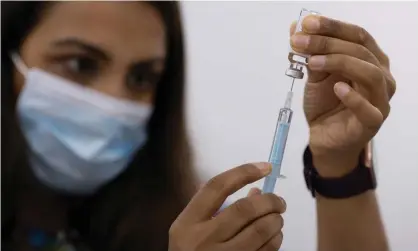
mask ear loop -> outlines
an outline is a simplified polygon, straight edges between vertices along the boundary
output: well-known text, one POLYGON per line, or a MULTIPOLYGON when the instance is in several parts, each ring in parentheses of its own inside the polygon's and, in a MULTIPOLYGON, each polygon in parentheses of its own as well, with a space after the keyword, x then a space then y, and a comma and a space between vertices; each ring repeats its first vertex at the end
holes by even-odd
POLYGON ((10 53, 10 57, 13 63, 19 72, 25 77, 29 69, 28 68, 22 60, 20 56, 17 53, 13 52, 14 53, 10 53))

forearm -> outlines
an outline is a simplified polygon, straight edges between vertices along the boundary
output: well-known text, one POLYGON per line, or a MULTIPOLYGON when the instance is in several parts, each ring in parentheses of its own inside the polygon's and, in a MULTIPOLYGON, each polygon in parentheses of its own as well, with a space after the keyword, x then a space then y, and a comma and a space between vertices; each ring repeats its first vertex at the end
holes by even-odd
MULTIPOLYGON (((388 251, 389 247, 379 209, 379 207, 375 192, 371 190, 360 195, 344 199, 332 199, 324 197, 319 194, 316 195, 318 230, 318 251, 388 251)), ((338 177, 350 172, 356 164, 359 158, 350 157, 339 161, 339 169, 335 168, 337 166, 336 161, 329 162, 315 161, 317 165, 321 167, 321 176, 330 177, 338 177)))
POLYGON ((370 191, 361 195, 346 199, 330 199, 322 197, 318 195, 316 200, 317 204, 318 236, 318 251, 388 251, 389 248, 379 210, 377 199, 374 191, 370 191))

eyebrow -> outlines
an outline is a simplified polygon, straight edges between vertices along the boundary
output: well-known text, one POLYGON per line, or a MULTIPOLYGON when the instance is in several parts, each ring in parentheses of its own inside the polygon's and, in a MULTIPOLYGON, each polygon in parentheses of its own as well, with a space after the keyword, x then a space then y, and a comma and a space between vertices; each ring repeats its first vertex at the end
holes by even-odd
POLYGON ((101 49, 94 45, 85 42, 79 39, 75 38, 68 38, 60 40, 54 42, 54 46, 60 47, 64 47, 68 46, 77 47, 83 50, 100 58, 105 60, 109 60, 110 56, 105 52, 101 49))
MULTIPOLYGON (((88 53, 107 61, 110 60, 111 56, 97 46, 83 41, 77 38, 65 38, 67 39, 62 39, 54 42, 53 45, 59 47, 70 47, 68 46, 76 47, 80 48, 80 49, 88 52, 88 53)), ((132 64, 132 67, 137 68, 148 68, 155 63, 161 61, 165 61, 165 59, 161 57, 157 57, 153 58, 139 61, 132 64)))

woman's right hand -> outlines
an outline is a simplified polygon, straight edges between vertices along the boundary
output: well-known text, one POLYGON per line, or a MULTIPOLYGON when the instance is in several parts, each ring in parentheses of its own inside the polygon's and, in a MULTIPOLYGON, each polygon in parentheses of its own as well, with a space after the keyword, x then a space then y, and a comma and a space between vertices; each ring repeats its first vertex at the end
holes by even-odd
POLYGON ((227 171, 213 178, 204 186, 198 192, 172 225, 169 232, 169 251, 228 251, 232 250, 243 251, 276 251, 280 248, 283 236, 281 230, 283 226, 283 219, 281 215, 286 209, 286 205, 283 199, 273 194, 260 194, 256 193, 237 201, 213 217, 227 197, 241 188, 264 177, 270 173, 271 167, 269 163, 258 163, 256 164, 246 164, 227 171))

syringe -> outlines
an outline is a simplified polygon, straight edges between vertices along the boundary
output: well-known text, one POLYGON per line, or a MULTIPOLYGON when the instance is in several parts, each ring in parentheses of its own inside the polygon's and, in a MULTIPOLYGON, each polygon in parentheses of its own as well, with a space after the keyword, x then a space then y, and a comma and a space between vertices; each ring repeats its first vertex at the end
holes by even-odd
POLYGON ((295 78, 294 80, 293 78, 291 90, 287 94, 285 104, 280 110, 276 126, 275 134, 273 140, 272 146, 268 162, 272 164, 272 171, 265 179, 262 192, 265 193, 273 193, 275 187, 276 181, 281 175, 281 166, 285 149, 293 113, 291 109, 291 103, 293 95, 292 90, 295 78))
MULTIPOLYGON (((304 77, 303 68, 307 63, 308 55, 301 54, 296 52, 291 47, 288 57, 290 63, 289 67, 284 74, 292 78, 292 82, 290 90, 287 94, 285 104, 280 110, 277 122, 274 136, 269 158, 269 162, 272 166, 272 172, 265 178, 262 193, 273 193, 277 178, 282 177, 281 172, 281 167, 284 153, 293 113, 291 109, 291 105, 293 94, 293 86, 296 79, 301 79, 304 77)), ((305 17, 309 15, 319 15, 319 13, 302 9, 296 27, 295 32, 302 31, 302 22, 305 17)))

